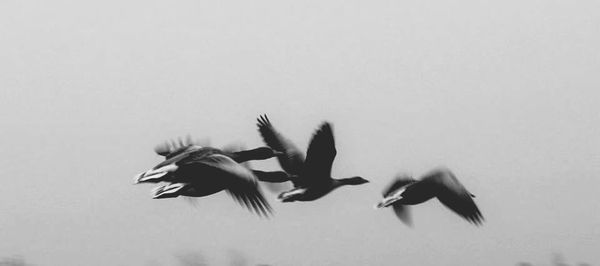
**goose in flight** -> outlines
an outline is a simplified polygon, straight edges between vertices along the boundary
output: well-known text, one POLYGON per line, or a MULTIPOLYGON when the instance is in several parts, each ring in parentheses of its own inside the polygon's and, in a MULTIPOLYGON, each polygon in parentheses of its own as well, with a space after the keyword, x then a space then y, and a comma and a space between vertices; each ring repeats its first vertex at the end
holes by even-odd
POLYGON ((170 183, 156 188, 154 192, 154 199, 179 197, 177 196, 200 197, 207 196, 224 190, 230 194, 234 199, 259 215, 267 216, 273 211, 263 196, 257 184, 256 177, 253 172, 219 150, 212 148, 204 148, 198 145, 189 144, 178 147, 169 153, 158 148, 157 153, 166 156, 165 160, 149 170, 136 176, 137 183, 166 181, 170 183))
MULTIPOLYGON (((265 160, 274 157, 280 153, 268 147, 261 147, 249 150, 234 151, 234 148, 224 149, 219 149, 208 147, 202 147, 199 143, 194 141, 189 136, 185 141, 180 138, 178 142, 173 141, 164 143, 157 145, 154 149, 156 153, 165 157, 165 161, 159 164, 150 170, 136 175, 134 179, 134 184, 143 183, 158 183, 162 181, 172 181, 173 174, 169 169, 171 163, 187 156, 191 153, 206 155, 215 154, 220 154, 228 157, 238 163, 241 163, 252 160, 265 160)), ((280 171, 276 172, 253 171, 256 176, 260 179, 262 178, 268 181, 274 178, 281 179, 288 175, 280 171)))
POLYGON ((419 180, 415 180, 410 177, 403 175, 397 177, 383 192, 383 198, 375 207, 380 208, 391 206, 394 212, 399 219, 408 225, 412 225, 412 222, 407 205, 416 205, 435 197, 443 204, 462 217, 475 225, 481 225, 484 219, 480 211, 473 200, 475 196, 468 191, 458 180, 452 172, 444 168, 438 168, 426 174, 419 180))
POLYGON ((259 117, 257 126, 262 137, 267 146, 278 152, 277 157, 282 168, 289 176, 289 180, 293 183, 294 187, 292 190, 281 193, 277 198, 284 202, 303 201, 312 201, 321 198, 340 186, 349 185, 357 185, 369 182, 368 180, 358 176, 341 179, 335 179, 331 177, 331 170, 332 164, 336 155, 336 151, 332 129, 331 125, 326 122, 322 123, 319 128, 314 134, 308 148, 306 158, 298 148, 274 129, 267 116, 265 115, 259 117))

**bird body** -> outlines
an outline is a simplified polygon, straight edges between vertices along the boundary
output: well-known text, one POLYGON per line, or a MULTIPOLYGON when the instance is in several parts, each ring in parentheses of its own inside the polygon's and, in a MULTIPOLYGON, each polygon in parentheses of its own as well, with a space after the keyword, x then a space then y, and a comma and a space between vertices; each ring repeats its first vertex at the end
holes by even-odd
POLYGON ((436 197, 443 204, 468 221, 477 225, 481 224, 483 220, 483 216, 472 199, 473 195, 462 185, 451 171, 445 168, 438 168, 426 174, 418 181, 406 176, 397 177, 383 193, 383 198, 375 207, 380 208, 391 206, 398 217, 407 224, 411 224, 410 216, 406 205, 417 205, 436 197))
POLYGON ((170 153, 157 147, 156 152, 165 156, 165 160, 149 170, 136 176, 136 183, 150 182, 155 183, 163 181, 170 183, 154 189, 154 198, 158 199, 165 198, 171 198, 180 196, 199 197, 207 196, 222 191, 226 191, 237 201, 258 214, 268 216, 271 212, 271 208, 260 191, 255 176, 251 170, 241 165, 231 157, 235 157, 239 160, 246 160, 261 157, 256 157, 251 153, 236 156, 218 149, 207 147, 201 147, 197 145, 187 145, 182 147, 170 147, 170 153))
POLYGON ((394 193, 394 198, 398 198, 397 204, 410 205, 414 205, 422 203, 431 199, 436 196, 435 190, 429 189, 428 184, 419 182, 415 182, 406 185, 394 193))
POLYGON ((288 173, 290 181, 294 184, 294 189, 282 193, 277 197, 284 202, 301 201, 312 201, 320 198, 328 194, 340 186, 349 185, 355 185, 367 183, 368 181, 358 176, 350 178, 340 179, 335 179, 331 177, 331 170, 332 164, 337 153, 334 140, 332 129, 330 124, 326 122, 322 123, 318 130, 313 136, 307 151, 306 159, 300 150, 292 143, 275 130, 266 115, 257 118, 259 131, 265 142, 268 146, 279 153, 277 157, 283 170, 288 173))

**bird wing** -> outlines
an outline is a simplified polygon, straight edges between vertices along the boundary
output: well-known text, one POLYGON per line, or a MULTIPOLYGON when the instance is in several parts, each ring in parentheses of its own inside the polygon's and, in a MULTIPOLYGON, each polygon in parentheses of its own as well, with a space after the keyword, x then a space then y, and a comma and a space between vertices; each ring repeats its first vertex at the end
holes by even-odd
POLYGON ((176 150, 174 152, 167 155, 166 156, 165 160, 156 165, 151 169, 157 169, 170 164, 177 164, 177 165, 193 163, 206 156, 213 153, 214 149, 210 148, 203 148, 199 146, 186 146, 188 147, 183 147, 176 150))
POLYGON ((335 147, 335 143, 331 126, 329 123, 325 122, 320 127, 314 134, 308 148, 305 164, 303 169, 302 178, 307 179, 301 181, 314 182, 319 182, 326 178, 331 178, 331 167, 337 152, 335 147))
POLYGON ((437 187, 437 197, 439 201, 459 215, 474 224, 479 225, 483 222, 484 219, 479 209, 472 198, 472 194, 467 191, 466 189, 450 171, 446 170, 439 170, 430 173, 425 178, 424 176, 423 181, 430 182, 437 187))
POLYGON ((221 154, 212 154, 203 158, 200 163, 207 165, 219 170, 222 174, 222 176, 216 178, 225 178, 227 181, 227 192, 239 203, 258 214, 267 217, 272 213, 272 209, 260 190, 255 177, 251 170, 248 169, 237 163, 231 158, 221 154))
POLYGON ((247 150, 245 145, 239 142, 234 142, 236 143, 231 143, 227 145, 220 149, 225 153, 228 154, 234 154, 234 153, 247 150))
POLYGON ((401 176, 397 176, 395 180, 388 185, 382 192, 382 194, 385 198, 391 194, 398 189, 407 185, 415 182, 415 180, 409 177, 402 175, 401 176))
POLYGON ((396 216, 404 223, 409 226, 412 226, 412 218, 410 214, 410 210, 409 206, 400 204, 398 203, 392 203, 392 208, 396 216))
POLYGON ((173 140, 164 142, 155 146, 154 151, 158 154, 165 157, 168 159, 183 153, 195 150, 200 149, 205 145, 199 145, 199 141, 195 141, 188 135, 185 140, 179 137, 177 141, 173 140))
POLYGON ((266 115, 262 115, 256 120, 258 121, 257 125, 260 133, 266 145, 274 150, 283 153, 277 156, 279 162, 283 170, 294 175, 298 175, 301 171, 304 160, 304 155, 294 144, 285 138, 278 132, 274 128, 266 115))

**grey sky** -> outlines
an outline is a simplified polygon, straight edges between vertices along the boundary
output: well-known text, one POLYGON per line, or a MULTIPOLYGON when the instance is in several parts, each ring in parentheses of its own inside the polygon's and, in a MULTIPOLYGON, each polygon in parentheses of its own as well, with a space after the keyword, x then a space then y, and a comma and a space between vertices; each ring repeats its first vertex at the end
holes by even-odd
MULTIPOLYGON (((600 1, 211 1, 43 1, 7 0, 0 2, 0 174, 5 179, 0 189, 0 256, 20 256, 37 265, 171 265, 182 252, 201 251, 208 262, 224 262, 231 249, 246 255, 250 262, 277 265, 512 265, 520 261, 545 262, 553 251, 594 265, 600 263, 600 202, 599 197, 600 149, 600 1), (266 112, 278 129, 304 150, 317 124, 326 119, 334 124, 338 153, 333 169, 334 177, 360 175, 373 181, 368 185, 341 189, 314 203, 278 204, 275 194, 267 194, 276 212, 275 218, 263 221, 237 205, 223 192, 190 204, 184 200, 151 200, 149 186, 131 186, 133 176, 160 161, 151 148, 160 141, 179 136, 209 137, 215 147, 238 141, 250 147, 262 144, 255 125, 256 116, 266 112), (449 166, 472 192, 487 221, 482 228, 474 227, 434 201, 412 209, 416 226, 409 230, 387 210, 373 210, 382 189, 398 171, 419 175, 437 165, 449 166)), ((275 161, 252 163, 256 168, 277 169, 275 161)))

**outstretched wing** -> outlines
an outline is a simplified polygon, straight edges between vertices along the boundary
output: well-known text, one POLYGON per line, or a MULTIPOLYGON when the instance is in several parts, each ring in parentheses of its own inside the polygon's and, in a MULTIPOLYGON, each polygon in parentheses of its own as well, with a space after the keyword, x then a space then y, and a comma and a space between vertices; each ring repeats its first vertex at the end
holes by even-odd
POLYGON ((443 169, 431 172, 422 179, 426 182, 431 182, 432 185, 437 187, 438 192, 437 197, 439 201, 459 215, 475 225, 480 225, 484 219, 479 209, 476 205, 472 198, 472 194, 467 191, 466 189, 449 170, 443 169))
POLYGON ((336 153, 335 143, 331 126, 329 123, 325 122, 320 127, 314 134, 307 150, 307 156, 303 170, 302 177, 307 179, 301 181, 314 182, 318 182, 331 177, 331 167, 337 152, 336 153))
POLYGON ((231 158, 221 154, 212 154, 201 159, 201 163, 212 167, 219 170, 222 176, 216 177, 214 178, 223 178, 227 180, 227 184, 226 191, 239 203, 258 214, 267 217, 272 213, 272 209, 260 190, 255 177, 251 170, 248 169, 237 163, 231 158))
POLYGON ((266 145, 272 149, 281 152, 282 154, 277 156, 279 162, 283 170, 292 175, 298 175, 302 168, 304 161, 304 155, 293 143, 286 139, 279 133, 274 128, 266 115, 262 115, 256 120, 258 121, 257 125, 260 133, 266 145))

